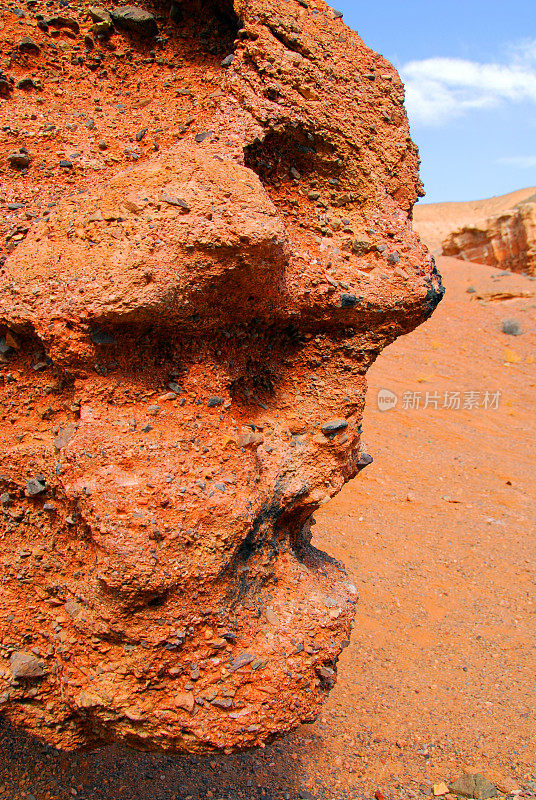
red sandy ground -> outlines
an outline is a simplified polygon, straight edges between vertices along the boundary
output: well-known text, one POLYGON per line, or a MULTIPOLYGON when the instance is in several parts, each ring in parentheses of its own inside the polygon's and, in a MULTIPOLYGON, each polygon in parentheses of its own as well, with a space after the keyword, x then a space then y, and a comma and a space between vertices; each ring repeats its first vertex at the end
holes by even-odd
POLYGON ((536 548, 534 480, 536 464, 534 441, 536 281, 448 258, 439 260, 447 289, 445 300, 424 327, 398 341, 381 356, 369 374, 368 410, 363 425, 374 464, 318 515, 317 544, 345 562, 361 596, 352 643, 341 663, 339 683, 316 730, 322 737, 311 756, 322 767, 332 756, 338 779, 349 786, 417 787, 456 775, 464 763, 482 762, 522 782, 536 777, 534 673, 536 664, 535 612, 536 548), (442 410, 444 392, 467 392, 502 391, 499 409, 442 410), (404 392, 440 392, 439 409, 401 410, 404 392), (397 410, 379 412, 375 401, 378 389, 386 387, 400 396, 397 410), (519 337, 508 336, 501 332, 501 320, 516 318, 525 332, 519 337), (508 294, 529 294, 509 299, 475 299, 508 294), (372 751, 363 745, 373 739, 372 751))
POLYGON ((429 322, 385 351, 369 374, 370 386, 364 431, 375 462, 317 515, 314 543, 344 562, 361 596, 352 642, 340 661, 338 684, 317 723, 260 751, 227 757, 182 759, 133 753, 119 748, 65 757, 4 728, 0 741, 0 798, 94 798, 140 800, 220 798, 369 797, 378 789, 389 799, 429 796, 433 783, 460 775, 465 764, 480 764, 489 777, 516 780, 527 797, 533 793, 527 782, 536 780, 535 704, 536 630, 535 622, 536 534, 534 419, 536 336, 536 282, 532 279, 450 259, 439 260, 447 288, 446 298, 429 322), (501 392, 499 408, 442 409, 445 392, 470 392, 501 392), (438 407, 403 410, 404 392, 439 393, 438 407), (379 412, 375 397, 382 387, 399 395, 397 409, 379 412), (503 319, 515 319, 523 325, 523 334, 515 338, 500 332, 503 319))

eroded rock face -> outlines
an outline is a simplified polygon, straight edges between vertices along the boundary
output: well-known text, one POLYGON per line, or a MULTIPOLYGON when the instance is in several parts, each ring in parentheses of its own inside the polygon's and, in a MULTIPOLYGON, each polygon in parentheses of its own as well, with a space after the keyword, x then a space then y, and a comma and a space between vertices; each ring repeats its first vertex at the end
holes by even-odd
POLYGON ((447 237, 442 245, 443 254, 519 273, 536 274, 536 202, 525 202, 504 213, 490 217, 483 225, 469 225, 456 230, 447 237))
MULTIPOLYGON (((250 746, 315 717, 334 682, 337 659, 348 638, 356 594, 340 565, 310 545, 311 514, 370 462, 360 442, 367 369, 384 346, 428 318, 443 294, 432 260, 412 230, 409 216, 419 190, 417 153, 409 137, 401 83, 393 67, 367 48, 324 3, 238 1, 234 6, 210 6, 217 25, 239 24, 233 59, 218 57, 212 68, 222 86, 214 102, 193 103, 191 123, 176 144, 105 180, 84 182, 33 226, 5 263, 0 281, 3 417, 0 423, 3 557, 1 711, 16 724, 65 749, 122 739, 135 746, 188 752, 250 746)), ((175 5, 165 29, 177 50, 197 26, 195 4, 175 5)), ((195 68, 184 52, 183 79, 195 68)))

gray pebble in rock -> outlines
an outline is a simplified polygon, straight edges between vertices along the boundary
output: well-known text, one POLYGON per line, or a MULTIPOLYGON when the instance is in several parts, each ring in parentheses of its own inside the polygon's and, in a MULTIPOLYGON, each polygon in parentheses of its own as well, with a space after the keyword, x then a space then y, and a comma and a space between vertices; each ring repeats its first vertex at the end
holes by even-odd
POLYGON ((20 79, 17 83, 17 88, 23 90, 27 90, 35 88, 35 84, 32 78, 27 76, 20 79))
POLYGON ((40 372, 46 369, 50 364, 47 360, 39 360, 32 365, 32 369, 37 372, 40 372))
POLYGON ((25 53, 36 55, 40 54, 40 48, 33 40, 28 37, 23 37, 16 46, 19 51, 25 53))
POLYGON ((373 463, 373 457, 369 454, 362 451, 356 463, 357 467, 361 470, 373 463))
POLYGON ((211 701, 211 704, 215 706, 220 708, 225 709, 231 708, 232 704, 232 698, 218 698, 218 697, 211 701))
POLYGON ((28 167, 30 163, 30 157, 27 152, 22 151, 11 153, 8 157, 8 161, 11 167, 17 169, 28 167))
POLYGON ((209 408, 218 406, 223 405, 224 401, 224 399, 220 397, 214 397, 216 396, 209 398, 208 402, 207 404, 209 408))
POLYGON ((130 5, 126 6, 122 6, 111 11, 110 14, 114 23, 118 26, 144 36, 156 36, 158 32, 157 24, 154 15, 139 7, 130 5))
POLYGON ((0 71, 0 96, 5 97, 9 96, 12 91, 14 82, 13 78, 0 71))
POLYGON ((41 476, 37 476, 34 478, 29 479, 26 483, 26 494, 29 496, 36 496, 42 493, 46 490, 46 483, 45 479, 41 476))
POLYGON ((521 324, 517 321, 512 319, 502 321, 502 332, 508 335, 517 336, 522 335, 522 328, 521 324))
POLYGON ((181 198, 167 194, 163 194, 161 197, 162 202, 164 202, 168 204, 179 208, 186 212, 190 212, 190 207, 186 201, 181 198))
POLYGON ((209 131, 205 132, 199 133, 195 136, 195 141, 198 143, 202 143, 204 140, 208 138, 214 134, 214 131, 209 131))
POLYGON ((7 342, 5 337, 0 337, 0 356, 8 356, 13 354, 14 350, 7 342))
POLYGON ((41 678, 44 674, 44 670, 37 658, 30 653, 23 651, 17 651, 11 654, 10 663, 10 668, 14 678, 41 678))
POLYGON ((348 424, 347 420, 341 418, 338 418, 327 421, 321 427, 322 432, 327 436, 332 436, 347 428, 348 424))
POLYGON ((232 673, 244 666, 250 664, 254 659, 254 655, 245 652, 238 655, 231 663, 228 668, 228 671, 232 673))
POLYGON ((351 308, 355 306, 357 302, 357 297, 353 294, 345 293, 340 294, 340 303, 342 308, 351 308))
POLYGON ((235 54, 230 54, 224 58, 221 62, 221 66, 225 68, 230 67, 233 62, 235 58, 235 54))

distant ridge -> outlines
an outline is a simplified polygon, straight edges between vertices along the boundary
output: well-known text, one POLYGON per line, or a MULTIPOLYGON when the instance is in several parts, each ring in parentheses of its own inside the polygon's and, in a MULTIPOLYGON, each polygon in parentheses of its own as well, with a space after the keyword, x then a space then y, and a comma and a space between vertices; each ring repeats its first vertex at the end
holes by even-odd
POLYGON ((529 187, 503 195, 481 200, 462 202, 451 202, 416 205, 414 209, 414 227, 428 247, 437 254, 441 251, 441 243, 450 233, 463 226, 474 224, 483 224, 490 216, 507 211, 524 202, 536 202, 536 187, 529 187))

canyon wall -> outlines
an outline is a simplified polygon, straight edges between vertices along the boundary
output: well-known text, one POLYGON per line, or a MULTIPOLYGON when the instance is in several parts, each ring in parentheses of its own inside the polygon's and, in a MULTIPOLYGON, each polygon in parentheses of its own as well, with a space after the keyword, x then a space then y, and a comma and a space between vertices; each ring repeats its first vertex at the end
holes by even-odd
POLYGON ((467 224, 452 232, 442 243, 442 254, 519 273, 536 274, 536 202, 525 202, 503 213, 490 217, 482 224, 467 224))

